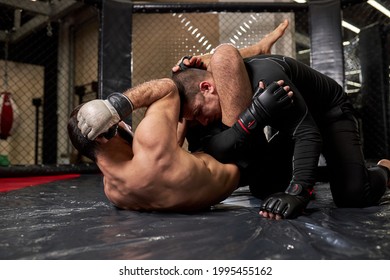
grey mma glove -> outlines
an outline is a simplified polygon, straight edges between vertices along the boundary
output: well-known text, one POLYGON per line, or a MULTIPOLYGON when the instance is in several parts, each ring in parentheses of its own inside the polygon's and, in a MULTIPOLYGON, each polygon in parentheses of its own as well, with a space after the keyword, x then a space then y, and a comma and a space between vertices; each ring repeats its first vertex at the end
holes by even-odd
POLYGON ((107 132, 112 127, 131 114, 134 108, 131 100, 121 93, 111 93, 106 100, 93 100, 86 103, 81 107, 77 115, 78 127, 83 135, 92 141, 101 134, 107 132))

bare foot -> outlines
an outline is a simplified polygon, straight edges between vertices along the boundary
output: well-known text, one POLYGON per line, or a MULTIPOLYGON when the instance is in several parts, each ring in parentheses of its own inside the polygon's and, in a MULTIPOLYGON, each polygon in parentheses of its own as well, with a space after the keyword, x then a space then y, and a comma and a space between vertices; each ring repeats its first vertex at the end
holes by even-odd
MULTIPOLYGON (((261 54, 271 54, 271 49, 275 42, 282 37, 289 24, 288 20, 286 18, 281 24, 263 38, 257 43, 251 47, 248 47, 248 49, 254 48, 255 53, 249 52, 247 55, 244 49, 240 52, 243 57, 247 57, 256 55, 261 54)), ((206 55, 194 56, 190 59, 184 59, 183 64, 189 67, 194 67, 203 69, 207 69, 211 58, 211 54, 204 54, 206 55)), ((182 59, 181 58, 176 65, 172 67, 172 72, 175 73, 181 70, 180 69, 179 65, 182 59)))
POLYGON ((286 18, 281 24, 270 33, 268 34, 262 39, 258 42, 259 54, 269 54, 271 53, 271 49, 275 42, 282 37, 289 24, 288 20, 286 18))
MULTIPOLYGON (((384 159, 380 160, 377 164, 377 165, 387 168, 389 171, 388 173, 390 174, 390 160, 384 159)), ((390 189, 390 178, 388 178, 387 187, 389 187, 390 189)))

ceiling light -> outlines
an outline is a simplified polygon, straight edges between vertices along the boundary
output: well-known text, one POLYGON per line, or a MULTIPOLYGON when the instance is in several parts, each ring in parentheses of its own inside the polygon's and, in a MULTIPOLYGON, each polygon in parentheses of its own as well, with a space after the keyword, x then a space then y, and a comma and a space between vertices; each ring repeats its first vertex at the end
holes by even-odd
POLYGON ((310 49, 305 49, 307 50, 302 50, 298 51, 298 54, 303 54, 310 53, 310 49))
POLYGON ((343 19, 342 24, 342 26, 356 33, 359 33, 360 31, 360 29, 347 22, 346 23, 343 19))
POLYGON ((368 0, 367 3, 369 4, 387 16, 390 17, 390 11, 376 1, 372 0, 368 0))

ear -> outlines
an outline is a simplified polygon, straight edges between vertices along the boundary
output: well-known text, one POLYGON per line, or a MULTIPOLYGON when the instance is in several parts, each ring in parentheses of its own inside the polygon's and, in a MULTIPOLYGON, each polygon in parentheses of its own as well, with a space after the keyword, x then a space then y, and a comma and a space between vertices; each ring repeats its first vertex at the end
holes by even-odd
POLYGON ((203 81, 199 84, 200 90, 203 94, 206 93, 213 93, 214 91, 214 87, 210 82, 206 81, 203 81))

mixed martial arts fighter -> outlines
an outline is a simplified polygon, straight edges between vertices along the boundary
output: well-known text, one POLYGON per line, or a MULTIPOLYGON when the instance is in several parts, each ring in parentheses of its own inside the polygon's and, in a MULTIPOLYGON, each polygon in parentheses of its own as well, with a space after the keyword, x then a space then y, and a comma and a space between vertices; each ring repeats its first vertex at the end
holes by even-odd
MULTIPOLYGON (((390 161, 382 160, 374 167, 367 169, 363 155, 358 123, 352 106, 340 85, 332 79, 291 58, 278 55, 264 55, 252 57, 243 60, 233 46, 223 45, 217 49, 207 66, 207 70, 191 69, 179 71, 172 76, 185 100, 183 112, 186 118, 197 122, 203 126, 195 125, 186 133, 190 151, 203 150, 222 162, 233 162, 241 166, 242 178, 246 177, 252 192, 263 199, 266 192, 285 189, 285 191, 272 194, 262 202, 260 214, 265 218, 278 219, 298 216, 306 206, 311 198, 319 156, 322 151, 329 169, 331 190, 335 204, 339 207, 365 207, 377 204, 389 184, 390 172, 390 161), (271 120, 271 125, 280 131, 268 142, 263 133, 253 133, 251 126, 253 117, 246 112, 231 117, 238 119, 240 124, 231 125, 223 119, 223 112, 238 112, 237 108, 250 101, 242 84, 249 82, 256 97, 259 81, 267 85, 276 80, 281 80, 294 92, 294 106, 286 110, 281 110, 279 115, 271 120), (226 90, 231 91, 233 98, 225 99, 230 94, 226 90), (252 137, 243 137, 242 130, 252 137), (232 66, 232 62, 242 64, 232 66)), ((181 64, 182 69, 193 65, 186 60, 186 65, 181 64)), ((202 60, 197 58, 197 65, 202 60)))

